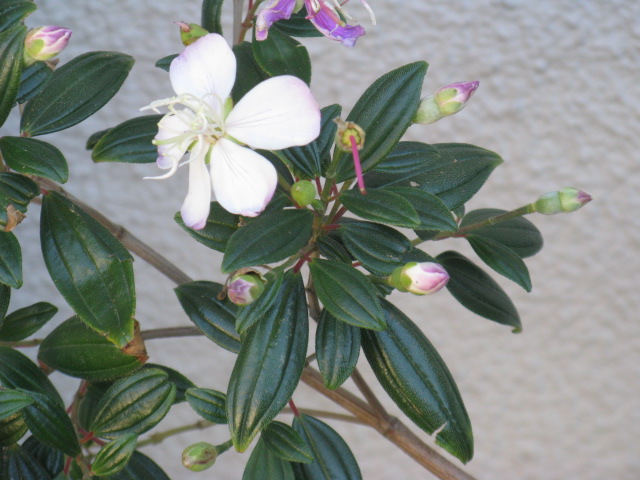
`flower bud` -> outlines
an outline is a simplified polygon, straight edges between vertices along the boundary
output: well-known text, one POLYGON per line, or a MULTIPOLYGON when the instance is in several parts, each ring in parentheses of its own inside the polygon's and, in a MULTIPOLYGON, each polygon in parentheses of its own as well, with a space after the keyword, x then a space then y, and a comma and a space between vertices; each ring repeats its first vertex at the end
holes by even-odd
POLYGON ((227 286, 227 296, 231 302, 239 306, 245 306, 250 304, 260 297, 265 288, 266 282, 260 275, 259 273, 251 271, 251 272, 233 276, 227 286))
POLYGON ((208 34, 209 32, 198 24, 192 23, 188 24, 184 22, 176 22, 180 29, 180 37, 183 44, 187 46, 193 43, 200 38, 208 34))
POLYGON ((418 295, 425 295, 435 293, 442 289, 447 283, 449 279, 449 275, 443 267, 437 263, 429 262, 418 263, 416 262, 410 262, 403 266, 396 268, 388 278, 390 285, 402 292, 409 292, 418 295))
POLYGON ((542 195, 532 204, 534 211, 542 214, 549 215, 565 212, 572 212, 577 210, 587 203, 592 200, 591 196, 584 192, 573 188, 568 187, 557 191, 547 193, 542 195))
POLYGON ((313 183, 307 180, 302 180, 304 181, 299 181, 293 184, 291 188, 291 194, 294 200, 299 206, 303 207, 308 205, 315 199, 316 193, 316 188, 313 183))
POLYGON ((217 448, 213 445, 206 442, 198 442, 186 448, 182 454, 182 462, 183 466, 192 471, 199 472, 207 469, 214 464, 218 455, 217 448))
POLYGON ((57 26, 43 26, 32 29, 26 34, 24 56, 26 65, 30 65, 38 61, 44 61, 55 57, 66 47, 73 32, 69 29, 57 26))
POLYGON ((414 119, 414 123, 425 124, 431 124, 446 116, 452 115, 462 110, 479 85, 478 81, 460 82, 451 84, 440 88, 433 94, 423 99, 420 103, 414 119))

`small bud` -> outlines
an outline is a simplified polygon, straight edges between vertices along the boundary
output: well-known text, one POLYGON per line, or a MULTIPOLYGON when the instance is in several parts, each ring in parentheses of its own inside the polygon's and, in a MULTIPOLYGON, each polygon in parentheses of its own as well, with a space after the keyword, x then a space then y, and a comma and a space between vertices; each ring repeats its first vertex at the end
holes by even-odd
POLYGON ((460 82, 451 84, 440 88, 433 94, 423 99, 420 103, 414 119, 414 123, 425 124, 430 124, 435 122, 446 116, 452 115, 462 110, 479 85, 478 81, 460 82))
POLYGON ((401 292, 409 292, 418 295, 425 295, 435 293, 442 289, 447 283, 449 279, 449 275, 443 267, 437 263, 429 262, 418 263, 416 262, 410 262, 403 266, 396 268, 388 278, 389 284, 401 292))
POLYGON ((206 442, 198 442, 186 448, 185 449, 182 454, 182 462, 183 466, 192 471, 199 472, 210 468, 215 462, 218 455, 217 448, 213 445, 206 442))
POLYGON ((266 282, 260 275, 259 272, 251 271, 249 272, 233 276, 227 286, 227 295, 230 301, 239 306, 245 306, 250 304, 260 297, 265 288, 266 282))
POLYGON ((24 56, 26 65, 30 65, 38 61, 43 61, 51 59, 58 55, 68 44, 72 31, 69 29, 57 26, 44 26, 32 29, 26 34, 24 56))
POLYGON ((294 200, 299 206, 304 207, 308 205, 315 199, 316 193, 316 188, 313 183, 307 180, 302 180, 304 181, 299 181, 293 184, 291 188, 291 194, 294 200))
POLYGON ((572 188, 568 187, 557 191, 547 193, 542 195, 532 204, 534 211, 542 214, 549 215, 565 212, 572 212, 577 210, 593 199, 585 192, 572 188))
POLYGON ((183 44, 187 46, 195 42, 199 38, 204 36, 208 34, 209 32, 198 24, 192 23, 188 24, 184 22, 176 22, 180 29, 180 37, 183 44))
POLYGON ((352 122, 346 122, 339 118, 334 119, 334 121, 338 126, 335 143, 340 150, 347 152, 352 152, 352 148, 351 137, 354 137, 357 149, 359 150, 363 148, 365 140, 365 132, 360 126, 352 122))

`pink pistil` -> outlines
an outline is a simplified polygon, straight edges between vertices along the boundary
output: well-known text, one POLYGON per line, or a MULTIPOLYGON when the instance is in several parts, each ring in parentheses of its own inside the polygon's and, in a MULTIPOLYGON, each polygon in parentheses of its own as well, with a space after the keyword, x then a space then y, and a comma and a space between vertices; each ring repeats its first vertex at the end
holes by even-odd
POLYGON ((359 154, 355 137, 352 134, 349 138, 350 140, 352 152, 353 156, 354 164, 358 186, 361 194, 366 195, 366 191, 359 154))

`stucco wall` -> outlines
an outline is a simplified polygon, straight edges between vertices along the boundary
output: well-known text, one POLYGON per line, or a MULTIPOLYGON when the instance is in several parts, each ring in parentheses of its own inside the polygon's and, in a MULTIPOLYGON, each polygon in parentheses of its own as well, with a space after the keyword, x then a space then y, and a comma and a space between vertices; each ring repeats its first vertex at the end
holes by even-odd
MULTIPOLYGON (((379 25, 372 28, 357 0, 348 5, 369 32, 351 51, 324 38, 305 41, 316 63, 311 87, 321 104, 340 102, 347 112, 369 83, 388 70, 417 59, 430 62, 424 94, 454 80, 479 80, 482 84, 466 110, 433 126, 412 126, 406 138, 430 142, 468 142, 499 152, 506 160, 468 207, 512 208, 525 204, 544 192, 571 185, 593 194, 594 202, 573 215, 533 218, 547 240, 543 252, 527 261, 535 288, 530 295, 502 278, 497 279, 514 300, 523 318, 524 332, 514 336, 509 329, 472 315, 444 292, 430 298, 394 297, 401 308, 421 326, 451 368, 472 419, 476 441, 475 457, 466 468, 480 479, 636 479, 640 477, 640 343, 639 248, 640 170, 638 159, 640 124, 640 3, 627 1, 419 0, 391 1, 371 0, 379 25)), ((40 0, 40 9, 28 19, 28 25, 57 24, 73 28, 74 34, 63 61, 89 50, 117 50, 133 54, 138 61, 123 89, 107 107, 79 126, 46 138, 64 151, 72 169, 67 189, 127 227, 196 278, 220 281, 219 256, 189 240, 171 220, 186 191, 185 173, 163 182, 141 181, 142 176, 157 174, 154 166, 93 165, 83 146, 88 135, 136 115, 139 107, 172 94, 166 73, 152 67, 156 59, 181 50, 173 21, 199 21, 199 2, 158 0, 125 1, 40 0)), ((151 360, 174 366, 202 386, 225 390, 234 357, 201 338, 149 342, 151 360)), ((410 459, 365 427, 332 423, 352 446, 366 479, 432 478, 410 459)), ((138 297, 137 318, 148 328, 188 323, 172 292, 173 285, 139 259, 135 263, 138 297)), ((180 450, 196 440, 224 441, 228 435, 223 426, 175 438, 147 451, 176 479, 239 479, 247 457, 227 452, 208 473, 192 474, 179 465, 180 450)), ((33 207, 27 221, 19 229, 27 274, 24 287, 13 295, 11 310, 44 299, 63 306, 44 268, 39 251, 37 207, 33 207)), ((300 406, 329 408, 304 385, 294 397, 300 406)), ((192 422, 196 417, 182 404, 170 414, 179 422, 192 422)), ((453 246, 469 253, 469 247, 455 243, 434 246, 433 255, 453 246)), ((2 134, 16 134, 16 116, 2 128, 2 134)), ((391 401, 381 392, 384 403, 394 412, 391 401)), ((62 307, 57 322, 71 313, 62 307)), ((54 373, 53 379, 75 385, 54 373)), ((364 360, 360 368, 372 377, 364 360)))

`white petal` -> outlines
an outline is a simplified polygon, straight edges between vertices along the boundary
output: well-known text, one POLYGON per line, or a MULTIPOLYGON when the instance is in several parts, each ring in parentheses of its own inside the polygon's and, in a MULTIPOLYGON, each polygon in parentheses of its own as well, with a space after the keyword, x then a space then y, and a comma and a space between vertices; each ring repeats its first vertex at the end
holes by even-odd
POLYGON ((216 199, 228 212, 253 217, 262 212, 273 196, 277 183, 277 172, 271 163, 263 157, 250 149, 240 146, 229 140, 223 138, 214 145, 211 156, 211 180, 216 199))
POLYGON ((234 54, 224 38, 217 34, 208 34, 185 48, 185 50, 172 61, 170 68, 170 79, 174 90, 178 95, 191 94, 201 99, 216 97, 222 102, 229 96, 235 80, 236 70, 236 62, 234 54))
POLYGON ((225 123, 227 133, 232 137, 255 148, 276 149, 305 145, 317 138, 320 130, 320 112, 318 104, 312 95, 307 85, 301 80, 292 76, 278 76, 262 82, 255 87, 242 98, 230 113, 225 123))
MULTIPOLYGON (((174 168, 174 167, 184 155, 191 142, 188 138, 182 140, 165 143, 161 143, 157 145, 158 151, 157 166, 162 169, 174 168)), ((185 124, 181 118, 169 113, 163 117, 158 124, 158 132, 154 138, 154 140, 161 142, 167 141, 185 134, 189 129, 189 125, 185 124)))
POLYGON ((204 227, 209 213, 212 192, 209 174, 206 167, 204 158, 207 151, 203 148, 199 148, 197 152, 192 152, 192 157, 189 166, 189 186, 188 193, 181 208, 181 215, 184 222, 187 226, 197 230, 204 227))

